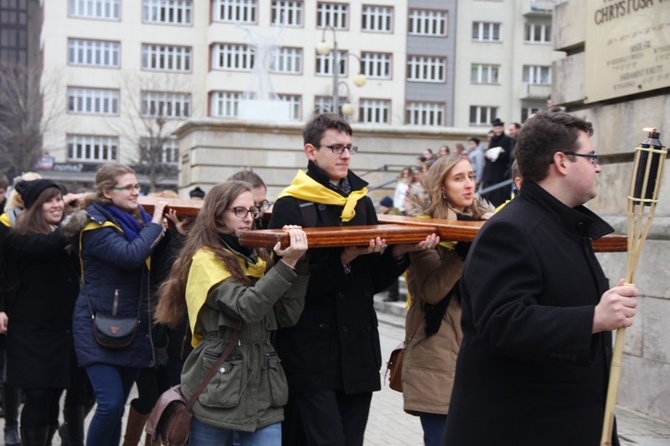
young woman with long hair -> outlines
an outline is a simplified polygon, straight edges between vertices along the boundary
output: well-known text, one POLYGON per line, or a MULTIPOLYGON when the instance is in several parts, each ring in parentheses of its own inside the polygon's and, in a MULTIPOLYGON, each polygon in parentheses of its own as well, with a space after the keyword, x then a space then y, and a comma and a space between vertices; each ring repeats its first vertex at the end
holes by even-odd
MULTIPOLYGON (((457 356, 462 336, 460 325, 460 307, 457 289, 469 243, 443 241, 434 249, 410 253, 411 264, 408 273, 408 287, 413 300, 406 316, 406 349, 402 373, 404 411, 419 416, 424 430, 424 442, 426 446, 441 445, 447 418, 457 356)), ((474 173, 469 158, 456 154, 449 154, 438 159, 428 171, 422 181, 421 186, 413 186, 408 196, 410 215, 421 215, 439 219, 462 220, 479 220, 489 218, 495 209, 475 194, 474 173)))
POLYGON ((59 399, 64 389, 70 387, 74 358, 71 328, 73 307, 79 288, 78 260, 69 247, 72 234, 82 227, 85 220, 80 218, 77 228, 67 228, 63 223, 68 203, 76 199, 76 195, 69 194, 64 198, 60 188, 55 182, 45 179, 18 182, 16 189, 21 196, 25 208, 19 215, 9 235, 7 258, 12 261, 4 285, 6 294, 5 305, 11 325, 7 337, 7 378, 10 386, 23 389, 25 401, 21 416, 20 427, 23 446, 44 446, 49 444, 58 427, 59 399))
POLYGON ((238 232, 252 229, 254 220, 261 214, 254 202, 251 185, 240 181, 230 181, 215 186, 208 192, 203 205, 179 256, 173 265, 169 279, 161 287, 156 315, 156 322, 177 325, 187 311, 195 348, 186 360, 182 374, 181 387, 185 397, 189 398, 238 330, 242 330, 240 340, 220 370, 208 384, 194 406, 190 446, 224 444, 237 432, 240 444, 280 445, 283 408, 288 398, 287 381, 270 338, 271 333, 280 327, 294 325, 302 312, 308 279, 306 262, 301 261, 308 247, 305 233, 298 226, 286 226, 290 239, 290 246, 282 250, 278 243, 273 249, 282 259, 274 264, 266 251, 240 246, 238 232))
POLYGON ((110 163, 101 166, 96 174, 95 193, 86 198, 86 208, 90 221, 82 231, 79 239, 82 270, 82 287, 76 302, 73 320, 74 343, 79 365, 85 367, 96 396, 97 407, 87 433, 86 444, 90 446, 118 446, 121 433, 121 422, 127 398, 139 369, 152 366, 155 361, 152 343, 149 292, 149 278, 150 258, 153 248, 162 238, 164 229, 162 222, 165 202, 155 204, 153 216, 148 215, 138 203, 140 188, 134 171, 125 165, 110 163), (123 349, 110 349, 99 344, 94 336, 92 318, 97 313, 114 313, 119 317, 134 318, 139 314, 139 327, 131 343, 123 349))

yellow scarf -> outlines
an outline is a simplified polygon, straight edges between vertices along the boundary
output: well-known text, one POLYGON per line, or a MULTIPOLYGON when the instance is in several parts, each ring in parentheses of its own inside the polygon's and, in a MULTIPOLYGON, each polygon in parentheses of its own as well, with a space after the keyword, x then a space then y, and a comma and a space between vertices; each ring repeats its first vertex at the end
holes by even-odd
POLYGON ((6 213, 2 213, 4 214, 0 215, 0 223, 6 226, 7 227, 11 227, 11 222, 8 214, 6 213))
POLYGON ((362 189, 351 192, 348 197, 344 197, 322 185, 310 177, 300 169, 290 185, 284 189, 278 198, 288 196, 314 203, 344 206, 340 218, 342 222, 348 222, 354 218, 355 214, 355 206, 360 199, 366 196, 368 190, 364 186, 362 189))
MULTIPOLYGON (((190 327, 192 334, 192 346, 195 346, 202 341, 202 336, 195 333, 195 329, 199 312, 205 304, 208 294, 212 288, 231 276, 230 272, 226 269, 225 264, 221 259, 216 258, 213 252, 205 247, 197 251, 193 257, 188 276, 185 295, 187 306, 190 327)), ((245 274, 250 277, 259 278, 263 277, 266 267, 266 262, 259 257, 255 264, 249 264, 242 258, 237 256, 239 262, 245 274)))

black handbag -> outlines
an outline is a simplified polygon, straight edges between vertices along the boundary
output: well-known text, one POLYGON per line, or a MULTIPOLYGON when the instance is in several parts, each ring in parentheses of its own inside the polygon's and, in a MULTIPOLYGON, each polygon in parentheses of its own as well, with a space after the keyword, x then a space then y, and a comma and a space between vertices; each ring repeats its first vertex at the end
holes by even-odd
POLYGON ((93 334, 96 341, 103 348, 114 350, 124 349, 132 343, 140 326, 141 294, 139 294, 137 314, 133 317, 117 315, 119 294, 117 289, 115 291, 112 312, 110 313, 100 312, 94 313, 87 293, 86 296, 90 311, 93 324, 93 334))

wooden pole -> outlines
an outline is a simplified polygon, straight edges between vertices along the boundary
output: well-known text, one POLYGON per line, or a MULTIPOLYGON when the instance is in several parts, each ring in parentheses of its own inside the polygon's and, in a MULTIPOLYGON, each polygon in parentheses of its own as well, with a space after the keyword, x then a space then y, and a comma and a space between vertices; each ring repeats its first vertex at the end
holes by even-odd
MULTIPOLYGON (((648 138, 636 148, 633 170, 633 175, 628 203, 627 223, 628 227, 628 256, 625 283, 633 286, 637 268, 644 243, 648 235, 655 213, 662 176, 664 162, 667 155, 667 149, 661 145, 655 128, 644 129, 649 132, 648 138)), ((620 380, 626 329, 623 327, 617 330, 610 371, 601 442, 601 446, 611 446, 616 402, 620 380)))

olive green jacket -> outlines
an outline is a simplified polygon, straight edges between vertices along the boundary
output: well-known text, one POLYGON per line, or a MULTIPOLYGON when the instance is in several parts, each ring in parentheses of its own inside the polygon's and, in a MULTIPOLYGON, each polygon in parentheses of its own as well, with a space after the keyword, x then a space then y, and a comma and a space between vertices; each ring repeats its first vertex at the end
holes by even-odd
POLYGON ((288 387, 285 375, 270 338, 271 333, 279 327, 295 325, 304 307, 304 297, 309 277, 301 264, 293 271, 284 262, 279 262, 252 286, 248 287, 230 277, 210 289, 206 302, 199 313, 195 331, 203 337, 185 362, 181 378, 182 392, 188 400, 226 347, 237 330, 243 327, 240 341, 201 394, 193 408, 194 416, 200 421, 217 427, 250 432, 283 421, 283 407, 288 399, 288 387))

